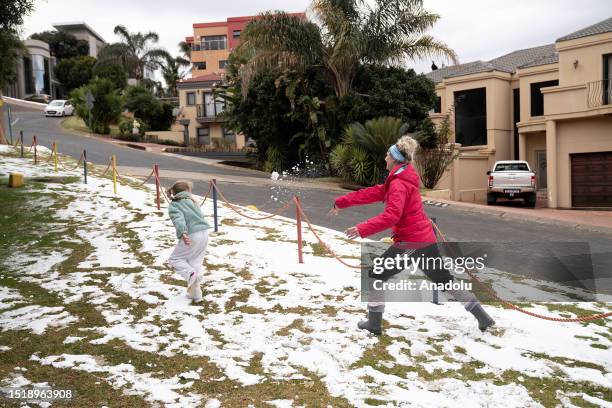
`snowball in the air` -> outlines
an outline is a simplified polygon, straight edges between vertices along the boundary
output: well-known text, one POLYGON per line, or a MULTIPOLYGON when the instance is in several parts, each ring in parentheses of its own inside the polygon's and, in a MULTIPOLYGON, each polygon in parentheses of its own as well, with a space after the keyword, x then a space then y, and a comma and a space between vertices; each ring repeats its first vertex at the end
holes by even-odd
POLYGON ((275 181, 278 180, 279 176, 279 173, 275 171, 274 170, 271 174, 271 180, 275 181))

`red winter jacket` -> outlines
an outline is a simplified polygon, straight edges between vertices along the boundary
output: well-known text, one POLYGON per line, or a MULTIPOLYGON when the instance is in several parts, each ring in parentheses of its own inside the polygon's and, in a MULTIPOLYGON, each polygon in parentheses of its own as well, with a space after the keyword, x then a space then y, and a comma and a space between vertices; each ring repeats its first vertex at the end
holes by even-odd
POLYGON ((360 236, 364 238, 389 228, 393 230, 393 238, 395 242, 427 243, 433 243, 437 242, 431 222, 423 208, 419 187, 419 177, 411 164, 404 165, 400 164, 391 171, 384 184, 374 186, 349 193, 336 199, 335 204, 337 208, 342 208, 382 201, 386 203, 384 212, 356 226, 360 236))

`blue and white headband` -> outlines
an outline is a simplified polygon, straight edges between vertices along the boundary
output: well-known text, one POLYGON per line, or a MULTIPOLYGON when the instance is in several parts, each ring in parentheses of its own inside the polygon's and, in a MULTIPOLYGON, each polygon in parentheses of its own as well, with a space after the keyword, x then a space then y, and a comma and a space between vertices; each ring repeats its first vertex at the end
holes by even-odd
POLYGON ((406 158, 405 157, 400 151, 398 147, 394 144, 389 148, 389 152, 393 159, 399 162, 406 162, 406 158))

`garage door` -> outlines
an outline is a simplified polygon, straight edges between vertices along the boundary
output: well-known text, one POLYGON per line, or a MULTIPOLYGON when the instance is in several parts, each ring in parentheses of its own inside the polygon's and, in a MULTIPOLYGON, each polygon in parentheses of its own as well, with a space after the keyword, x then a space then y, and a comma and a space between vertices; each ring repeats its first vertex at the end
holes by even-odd
POLYGON ((571 154, 571 169, 572 203, 572 207, 612 207, 612 152, 600 152, 596 153, 571 154))

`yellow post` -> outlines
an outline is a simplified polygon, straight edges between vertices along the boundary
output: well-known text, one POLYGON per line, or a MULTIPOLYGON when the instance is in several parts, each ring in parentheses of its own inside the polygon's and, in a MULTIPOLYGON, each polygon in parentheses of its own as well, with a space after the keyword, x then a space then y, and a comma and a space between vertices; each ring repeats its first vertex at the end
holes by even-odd
POLYGON ((24 184, 24 175, 21 173, 10 173, 9 176, 9 187, 13 188, 22 187, 24 184))
POLYGON ((112 157, 112 162, 113 180, 113 184, 114 192, 116 195, 117 191, 117 185, 116 166, 116 157, 114 154, 112 157))
POLYGON ((58 162, 57 149, 57 145, 55 142, 53 145, 54 164, 55 168, 55 172, 59 171, 58 170, 58 162))

